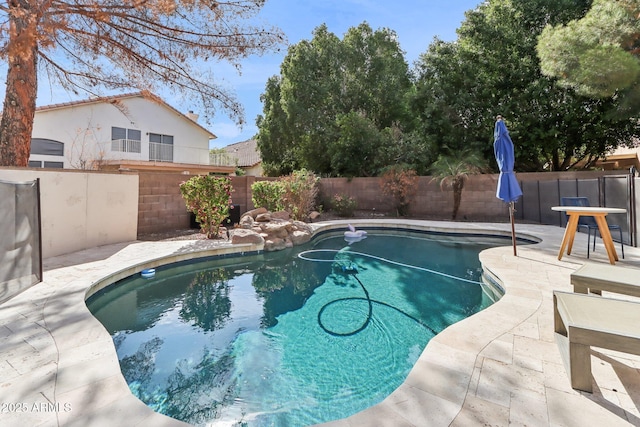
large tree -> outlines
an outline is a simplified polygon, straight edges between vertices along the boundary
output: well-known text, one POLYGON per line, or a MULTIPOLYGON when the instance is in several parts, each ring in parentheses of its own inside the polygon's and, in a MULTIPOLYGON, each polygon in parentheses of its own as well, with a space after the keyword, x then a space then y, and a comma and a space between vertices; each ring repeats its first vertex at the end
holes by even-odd
POLYGON ((389 162, 389 158, 397 153, 386 148, 390 140, 400 148, 402 139, 399 135, 409 122, 408 95, 412 88, 408 67, 394 33, 387 29, 373 31, 368 24, 364 23, 349 29, 341 41, 323 25, 314 30, 312 41, 304 40, 290 47, 281 67, 281 74, 270 79, 263 97, 264 115, 258 118, 259 131, 258 142, 266 169, 271 173, 289 173, 289 168, 304 167, 318 173, 342 176, 373 175, 389 162))
POLYGON ((0 129, 0 165, 26 166, 28 162, 39 71, 47 74, 51 82, 72 90, 97 95, 101 89, 136 88, 142 90, 154 90, 161 86, 182 94, 203 107, 203 115, 210 116, 220 107, 240 124, 244 121, 242 107, 230 92, 213 82, 209 63, 225 59, 238 66, 238 60, 251 54, 258 54, 274 48, 284 40, 279 30, 262 28, 251 24, 250 20, 262 7, 265 0, 232 0, 228 2, 189 0, 11 0, 0 6, 0 15, 5 24, 0 27, 1 53, 7 65, 6 92, 0 129))
POLYGON ((458 30, 458 41, 448 43, 436 40, 419 60, 417 90, 414 108, 420 119, 419 131, 443 154, 469 149, 483 153, 489 161, 492 157, 492 131, 496 114, 505 116, 516 150, 516 169, 523 171, 550 170, 565 170, 573 166, 580 160, 593 161, 609 150, 630 140, 640 132, 637 121, 617 114, 621 103, 615 99, 594 100, 577 94, 573 89, 560 86, 556 80, 542 74, 536 50, 538 36, 547 24, 556 25, 584 16, 592 3, 587 0, 531 0, 526 2, 510 0, 489 0, 466 14, 466 19, 458 30))
POLYGON ((301 168, 295 146, 293 144, 294 138, 287 133, 292 130, 288 125, 286 113, 281 103, 281 77, 273 76, 267 80, 265 92, 261 96, 263 106, 264 116, 258 116, 256 123, 260 131, 257 141, 261 156, 264 174, 268 176, 283 176, 301 168))
POLYGON ((604 98, 619 94, 626 98, 626 101, 637 105, 640 95, 640 0, 594 0, 592 7, 583 18, 570 21, 565 25, 546 26, 540 37, 537 48, 541 63, 542 72, 546 75, 558 78, 561 84, 575 88, 577 92, 591 97, 604 98))

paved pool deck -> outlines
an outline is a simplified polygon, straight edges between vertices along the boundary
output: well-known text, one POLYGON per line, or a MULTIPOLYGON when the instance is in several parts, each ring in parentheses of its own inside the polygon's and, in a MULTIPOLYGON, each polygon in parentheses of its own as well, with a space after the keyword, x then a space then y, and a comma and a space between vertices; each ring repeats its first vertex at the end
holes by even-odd
MULTIPOLYGON (((598 349, 592 349, 594 394, 579 392, 571 388, 554 339, 552 290, 571 291, 570 273, 586 263, 608 263, 602 242, 590 259, 586 259, 586 234, 577 233, 572 255, 557 259, 563 229, 559 227, 517 224, 518 235, 540 239, 540 244, 518 246, 518 255, 514 256, 512 246, 493 248, 481 253, 482 266, 497 277, 506 291, 502 299, 487 309, 451 326, 430 341, 404 383, 382 402, 350 417, 322 424, 326 427, 386 426, 401 427, 492 425, 497 426, 640 426, 640 357, 598 349)), ((113 342, 105 329, 88 311, 84 302, 88 292, 113 281, 164 262, 188 259, 195 253, 207 255, 261 249, 255 246, 236 247, 214 241, 133 242, 103 246, 45 260, 44 281, 0 305, 0 426, 80 426, 84 427, 117 426, 184 426, 188 425, 154 412, 131 394, 121 374, 113 342)), ((400 226, 429 230, 472 233, 485 232, 509 235, 509 224, 402 221, 400 226)), ((625 247, 625 257, 618 265, 640 269, 640 248, 625 247)), ((393 228, 401 222, 397 220, 350 220, 357 227, 373 225, 393 228)), ((315 227, 344 227, 346 222, 314 223, 315 227)))

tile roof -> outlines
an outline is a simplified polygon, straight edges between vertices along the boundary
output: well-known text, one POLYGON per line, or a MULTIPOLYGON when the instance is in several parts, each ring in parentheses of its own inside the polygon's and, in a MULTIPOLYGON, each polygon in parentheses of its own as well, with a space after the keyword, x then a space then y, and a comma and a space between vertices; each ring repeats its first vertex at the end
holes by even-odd
POLYGON ((109 103, 124 99, 136 97, 142 97, 144 96, 143 92, 139 91, 137 92, 133 92, 110 96, 97 97, 93 97, 86 99, 66 102, 47 105, 41 106, 36 107, 36 111, 45 111, 82 105, 96 103, 109 103))
POLYGON ((238 159, 238 167, 251 167, 261 163, 261 156, 257 146, 257 141, 254 139, 250 139, 245 141, 234 143, 224 147, 225 151, 230 154, 231 157, 238 159))

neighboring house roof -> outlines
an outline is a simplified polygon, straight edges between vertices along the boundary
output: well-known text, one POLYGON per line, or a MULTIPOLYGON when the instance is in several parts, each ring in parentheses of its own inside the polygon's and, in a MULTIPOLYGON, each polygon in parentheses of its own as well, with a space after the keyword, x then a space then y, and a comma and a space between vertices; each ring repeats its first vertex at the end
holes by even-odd
POLYGON ((639 170, 640 170, 640 140, 633 137, 631 146, 619 147, 605 155, 603 159, 599 160, 596 164, 606 170, 619 169, 628 169, 632 166, 639 170))
POLYGON ((166 172, 188 174, 193 175, 215 173, 232 174, 235 170, 235 166, 213 165, 205 165, 189 164, 166 162, 153 162, 125 160, 104 161, 100 166, 101 170, 135 171, 152 172, 166 172))
POLYGON ((135 92, 110 96, 98 97, 82 100, 68 102, 36 107, 36 112, 44 112, 59 109, 99 103, 106 103, 117 104, 120 100, 139 97, 149 100, 170 109, 183 119, 188 121, 208 134, 211 139, 217 138, 217 136, 207 129, 202 126, 185 114, 179 111, 167 103, 158 96, 148 91, 141 91, 135 92))
POLYGON ((252 167, 262 162, 260 154, 257 145, 257 141, 253 139, 242 141, 243 142, 234 143, 224 147, 225 151, 233 158, 238 159, 237 167, 252 167))
POLYGON ((631 153, 615 154, 607 155, 604 160, 599 160, 596 165, 601 167, 606 170, 615 170, 628 169, 633 166, 636 170, 640 169, 640 159, 637 152, 633 152, 631 153))

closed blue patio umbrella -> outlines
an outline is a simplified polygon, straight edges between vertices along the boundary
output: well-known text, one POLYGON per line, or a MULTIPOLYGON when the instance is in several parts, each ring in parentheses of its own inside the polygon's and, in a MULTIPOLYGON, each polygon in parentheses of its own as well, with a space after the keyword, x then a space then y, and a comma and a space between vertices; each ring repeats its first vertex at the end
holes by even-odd
POLYGON ((501 116, 497 116, 494 131, 494 153, 500 172, 497 189, 496 197, 509 204, 509 208, 514 256, 517 256, 516 245, 515 230, 513 212, 514 214, 514 202, 523 194, 514 173, 514 147, 505 124, 501 116))

